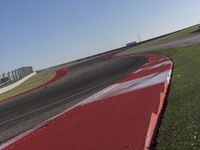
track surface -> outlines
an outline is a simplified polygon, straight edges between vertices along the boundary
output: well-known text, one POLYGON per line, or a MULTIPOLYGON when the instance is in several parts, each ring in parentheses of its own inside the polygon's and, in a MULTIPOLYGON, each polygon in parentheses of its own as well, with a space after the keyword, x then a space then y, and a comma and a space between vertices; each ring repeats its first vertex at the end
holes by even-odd
MULTIPOLYGON (((163 106, 170 79, 172 68, 172 63, 168 57, 155 55, 145 55, 149 62, 140 67, 137 71, 132 72, 106 88, 85 99, 71 108, 66 110, 58 116, 43 124, 38 128, 33 130, 27 134, 13 139, 14 143, 7 148, 6 143, 2 148, 17 150, 41 150, 45 149, 52 150, 58 149, 91 150, 105 150, 109 149, 120 150, 124 149, 145 150, 149 149, 163 106)), ((127 60, 133 57, 129 56, 124 56, 121 58, 117 58, 127 60)))
POLYGON ((58 81, 49 85, 48 87, 42 87, 30 93, 27 93, 22 95, 0 103, 0 143, 3 143, 21 133, 32 128, 38 124, 57 114, 79 102, 100 90, 106 87, 120 78, 135 70, 139 66, 146 62, 146 58, 142 57, 135 56, 127 58, 111 58, 109 54, 105 56, 78 64, 66 69, 68 70, 68 74, 58 81))

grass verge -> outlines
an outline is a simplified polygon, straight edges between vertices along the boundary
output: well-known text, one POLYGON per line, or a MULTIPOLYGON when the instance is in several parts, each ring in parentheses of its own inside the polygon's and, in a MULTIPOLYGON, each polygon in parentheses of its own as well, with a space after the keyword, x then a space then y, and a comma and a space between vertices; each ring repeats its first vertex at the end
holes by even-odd
POLYGON ((164 50, 147 52, 153 54, 161 54, 168 55, 173 61, 175 66, 174 68, 171 87, 169 95, 167 100, 167 104, 165 112, 161 122, 161 124, 158 135, 156 149, 159 150, 200 150, 200 46, 192 46, 190 47, 164 50))
POLYGON ((167 34, 151 40, 147 40, 149 41, 143 43, 140 45, 133 47, 132 50, 136 49, 143 48, 156 45, 163 43, 165 43, 173 40, 177 40, 177 38, 181 38, 197 31, 199 31, 199 25, 200 27, 199 23, 198 25, 195 25, 182 30, 167 34))
POLYGON ((7 92, 0 94, 0 101, 7 99, 14 96, 18 94, 26 91, 31 89, 44 83, 50 80, 54 77, 56 73, 52 71, 44 71, 46 72, 42 72, 37 74, 26 81, 20 85, 13 89, 7 92))

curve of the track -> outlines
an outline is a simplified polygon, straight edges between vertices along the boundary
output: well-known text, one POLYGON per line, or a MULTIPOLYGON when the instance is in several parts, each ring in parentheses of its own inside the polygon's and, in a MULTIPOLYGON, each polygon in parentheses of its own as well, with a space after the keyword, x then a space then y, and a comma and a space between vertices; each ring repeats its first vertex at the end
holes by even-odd
POLYGON ((50 84, 48 87, 40 88, 34 91, 0 103, 0 144, 25 131, 31 128, 45 120, 59 113, 65 109, 70 107, 78 102, 100 90, 106 87, 120 78, 135 70, 141 65, 147 61, 144 57, 136 56, 132 56, 130 57, 124 57, 119 58, 115 57, 103 57, 90 61, 89 61, 67 68, 68 72, 66 76, 59 80, 54 83, 50 84))

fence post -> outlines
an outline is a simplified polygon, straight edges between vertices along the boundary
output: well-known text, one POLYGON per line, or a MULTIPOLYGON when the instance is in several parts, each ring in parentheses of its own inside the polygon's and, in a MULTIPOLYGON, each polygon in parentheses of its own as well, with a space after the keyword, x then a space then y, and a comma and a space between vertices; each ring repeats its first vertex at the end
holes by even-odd
POLYGON ((14 75, 14 71, 12 71, 12 75, 15 83, 16 80, 14 75))
POLYGON ((7 87, 7 83, 5 77, 5 73, 3 73, 3 81, 7 87))
POLYGON ((14 71, 15 73, 16 81, 18 81, 18 78, 16 70, 14 71))
POLYGON ((10 85, 12 82, 11 81, 10 72, 8 72, 8 77, 10 85))
POLYGON ((20 80, 21 78, 21 76, 19 72, 19 69, 17 69, 17 73, 20 80))

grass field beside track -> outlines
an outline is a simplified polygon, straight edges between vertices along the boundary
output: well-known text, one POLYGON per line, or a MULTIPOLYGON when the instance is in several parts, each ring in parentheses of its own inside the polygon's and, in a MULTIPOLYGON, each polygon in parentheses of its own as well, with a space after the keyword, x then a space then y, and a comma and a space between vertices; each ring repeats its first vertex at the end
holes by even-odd
POLYGON ((137 46, 133 47, 132 49, 142 48, 150 46, 157 45, 159 44, 169 42, 167 41, 177 40, 177 38, 181 38, 185 36, 195 32, 199 30, 200 25, 198 24, 199 25, 195 25, 179 31, 177 31, 173 33, 167 34, 155 39, 149 41, 137 46))
POLYGON ((157 139, 157 143, 156 150, 200 150, 200 46, 190 46, 192 47, 179 48, 157 51, 159 50, 149 52, 147 53, 155 54, 159 54, 168 55, 173 61, 175 66, 173 72, 172 82, 170 92, 167 101, 166 109, 163 117, 161 123, 157 139))
POLYGON ((22 93, 29 90, 42 84, 52 79, 56 74, 55 72, 51 71, 44 71, 46 72, 42 72, 38 73, 20 85, 13 89, 7 92, 0 94, 0 101, 7 99, 16 95, 20 93, 22 93))

